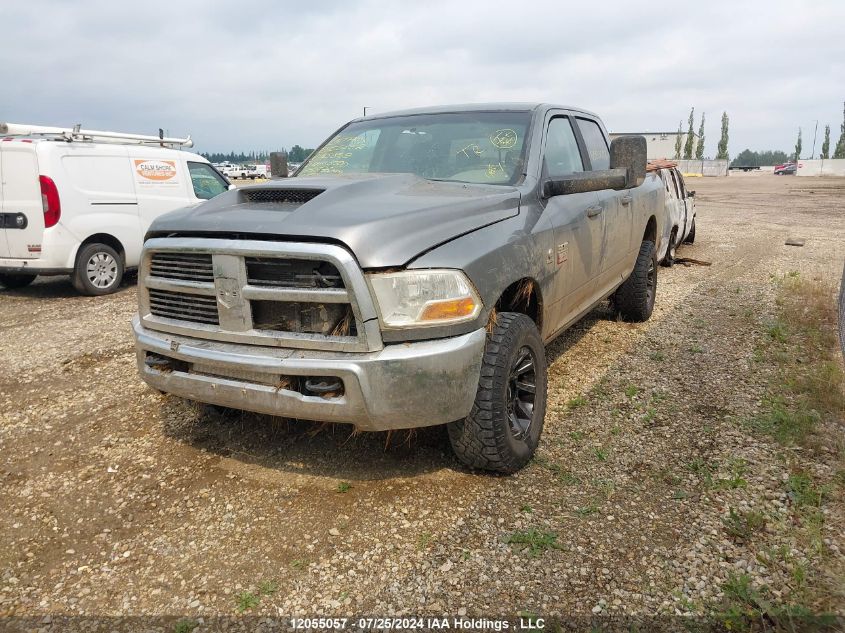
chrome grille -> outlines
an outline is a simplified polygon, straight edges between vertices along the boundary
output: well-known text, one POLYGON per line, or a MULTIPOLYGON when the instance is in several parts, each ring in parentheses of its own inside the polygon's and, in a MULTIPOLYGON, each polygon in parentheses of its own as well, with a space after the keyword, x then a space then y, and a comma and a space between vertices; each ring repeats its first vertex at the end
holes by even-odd
POLYGON ((219 323, 216 297, 161 290, 149 288, 149 294, 150 310, 153 315, 161 317, 215 325, 219 323))
POLYGON ((169 253, 163 252, 153 254, 150 264, 150 275, 166 279, 171 279, 200 282, 213 282, 212 256, 208 254, 178 253, 169 253))
POLYGON ((150 238, 146 243, 139 273, 141 323, 152 329, 211 340, 318 350, 375 351, 383 348, 376 310, 362 271, 350 253, 340 246, 308 243, 267 242, 258 240, 191 237, 150 238))

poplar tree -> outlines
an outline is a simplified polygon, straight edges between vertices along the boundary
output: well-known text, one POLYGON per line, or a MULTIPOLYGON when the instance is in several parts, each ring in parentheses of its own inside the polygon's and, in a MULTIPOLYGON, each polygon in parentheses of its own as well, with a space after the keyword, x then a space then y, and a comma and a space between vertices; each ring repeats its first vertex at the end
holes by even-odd
POLYGON ((794 159, 796 162, 800 159, 800 155, 802 148, 802 131, 799 126, 797 141, 795 147, 795 155, 794 159))
POLYGON ((683 138, 682 121, 679 121, 679 125, 675 143, 675 153, 674 157, 676 160, 681 159, 681 154, 683 147, 683 138))
POLYGON ((717 159, 722 160, 729 160, 728 146, 729 117, 724 111, 721 120, 721 136, 717 150, 717 159))
POLYGON ((841 126, 841 132, 839 140, 834 151, 833 159, 840 159, 845 158, 845 107, 843 107, 843 122, 841 126))
POLYGON ((826 125, 825 128, 824 140, 821 147, 821 153, 820 158, 825 159, 829 159, 830 139, 830 125, 826 125))
POLYGON ((692 158, 694 146, 694 106, 691 110, 688 121, 688 129, 687 136, 684 148, 684 153, 683 157, 688 160, 692 158))
POLYGON ((700 160, 703 159, 704 149, 704 142, 705 138, 704 135, 705 113, 702 113, 701 122, 699 128, 697 144, 695 154, 696 159, 700 160))

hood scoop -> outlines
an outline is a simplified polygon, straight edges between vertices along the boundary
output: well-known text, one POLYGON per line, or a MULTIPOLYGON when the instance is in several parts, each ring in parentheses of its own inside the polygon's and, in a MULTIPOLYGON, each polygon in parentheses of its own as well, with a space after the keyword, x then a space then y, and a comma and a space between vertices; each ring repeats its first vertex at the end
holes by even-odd
POLYGON ((325 191, 324 189, 272 188, 263 188, 256 188, 244 189, 240 191, 244 202, 255 204, 282 205, 294 205, 298 206, 306 203, 313 199, 325 191))

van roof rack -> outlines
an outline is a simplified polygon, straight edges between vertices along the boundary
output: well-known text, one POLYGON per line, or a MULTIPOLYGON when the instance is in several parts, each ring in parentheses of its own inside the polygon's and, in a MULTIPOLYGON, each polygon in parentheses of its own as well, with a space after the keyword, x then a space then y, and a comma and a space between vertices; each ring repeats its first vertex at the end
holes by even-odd
POLYGON ((40 136, 51 137, 68 142, 77 141, 100 141, 124 144, 158 144, 162 146, 193 147, 193 142, 190 135, 185 138, 165 137, 161 128, 158 136, 133 134, 117 132, 82 129, 80 123, 72 128, 65 128, 0 122, 0 136, 40 136))

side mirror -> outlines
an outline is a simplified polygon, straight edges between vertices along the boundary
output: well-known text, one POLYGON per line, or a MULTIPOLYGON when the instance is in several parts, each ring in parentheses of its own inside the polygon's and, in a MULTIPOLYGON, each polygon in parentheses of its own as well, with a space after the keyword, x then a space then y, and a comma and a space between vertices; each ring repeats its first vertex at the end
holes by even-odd
POLYGON ((610 169, 572 174, 560 179, 549 179, 543 185, 543 197, 549 198, 554 196, 609 189, 618 190, 634 188, 642 184, 646 177, 647 149, 645 136, 623 136, 612 140, 610 148, 610 169))
POLYGON ((645 181, 647 158, 647 143, 644 136, 620 136, 611 142, 610 151, 610 170, 625 170, 626 176, 626 184, 624 188, 634 188, 639 186, 645 181))
POLYGON ((688 190, 687 192, 687 196, 691 198, 694 198, 696 194, 696 191, 694 190, 688 190))

